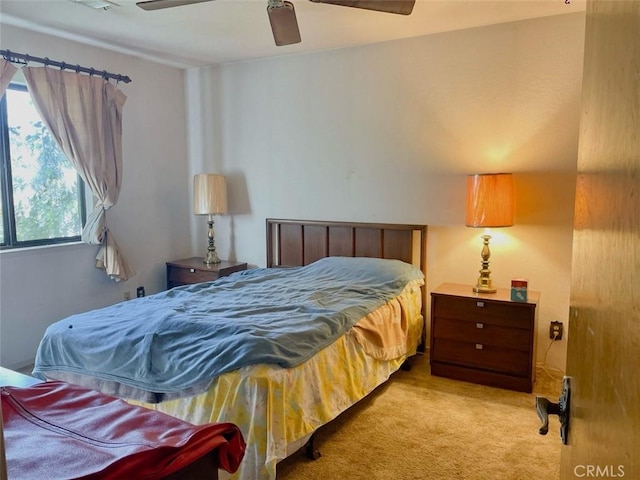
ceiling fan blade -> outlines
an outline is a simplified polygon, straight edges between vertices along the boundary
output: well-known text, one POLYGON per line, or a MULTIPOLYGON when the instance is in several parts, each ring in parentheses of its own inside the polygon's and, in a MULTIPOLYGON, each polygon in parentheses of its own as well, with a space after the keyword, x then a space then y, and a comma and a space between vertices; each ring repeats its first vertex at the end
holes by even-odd
POLYGON ((301 42, 301 38, 294 9, 294 5, 289 1, 275 2, 270 1, 267 10, 276 46, 280 46, 293 44, 301 42))
POLYGON ((415 2, 415 0, 310 0, 313 2, 324 3, 358 8, 390 13, 408 15, 412 12, 415 2))
POLYGON ((141 8, 148 11, 181 6, 211 1, 213 0, 146 0, 137 2, 136 5, 141 8))

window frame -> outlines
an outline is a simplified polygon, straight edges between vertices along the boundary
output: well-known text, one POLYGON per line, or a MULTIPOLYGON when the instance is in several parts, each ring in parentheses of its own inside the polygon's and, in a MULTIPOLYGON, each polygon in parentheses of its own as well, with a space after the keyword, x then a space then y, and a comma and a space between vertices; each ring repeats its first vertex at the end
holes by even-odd
MULTIPOLYGON (((2 95, 0 99, 0 191, 2 203, 2 218, 3 240, 0 244, 0 250, 7 250, 19 248, 76 243, 81 241, 81 234, 68 237, 60 237, 18 241, 17 236, 14 205, 10 147, 7 104, 6 95, 2 95)), ((78 201, 82 228, 86 225, 88 200, 84 181, 76 171, 78 182, 78 201)), ((28 92, 27 85, 13 82, 8 85, 7 90, 15 90, 28 92)))

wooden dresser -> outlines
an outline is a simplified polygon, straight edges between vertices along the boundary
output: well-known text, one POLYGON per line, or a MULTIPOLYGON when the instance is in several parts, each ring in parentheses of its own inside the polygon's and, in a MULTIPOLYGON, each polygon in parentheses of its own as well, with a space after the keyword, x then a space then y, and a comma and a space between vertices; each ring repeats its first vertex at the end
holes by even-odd
POLYGON ((169 262, 166 263, 167 283, 167 288, 170 289, 177 286, 217 280, 220 277, 229 275, 234 272, 247 269, 247 263, 224 261, 220 263, 207 265, 203 262, 203 257, 193 257, 169 262))
POLYGON ((431 292, 431 320, 430 361, 432 374, 445 377, 531 393, 535 379, 536 353, 536 326, 537 306, 540 294, 529 290, 527 302, 511 301, 510 289, 500 289, 494 294, 476 294, 470 285, 446 283, 431 292))

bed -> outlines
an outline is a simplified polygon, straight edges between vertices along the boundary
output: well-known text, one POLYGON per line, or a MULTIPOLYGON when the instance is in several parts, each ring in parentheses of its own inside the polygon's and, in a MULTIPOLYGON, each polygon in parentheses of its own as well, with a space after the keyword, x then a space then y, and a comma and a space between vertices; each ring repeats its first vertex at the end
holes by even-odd
POLYGON ((212 282, 175 288, 165 292, 61 320, 48 328, 39 346, 33 375, 43 379, 68 381, 126 399, 130 403, 161 411, 195 424, 227 421, 240 427, 247 445, 243 462, 233 478, 252 480, 274 480, 278 462, 306 445, 308 453, 317 456, 312 444, 314 432, 370 393, 424 347, 426 247, 427 227, 422 225, 331 222, 266 219, 267 266, 236 273, 212 282), (227 329, 234 342, 218 347, 218 334, 227 329), (306 330, 303 337, 289 330, 298 325, 313 324, 313 331, 306 330), (282 313, 273 309, 274 298, 281 298, 286 306, 282 313), (267 293, 256 288, 256 283, 274 285, 267 293), (257 346, 251 346, 246 337, 257 337, 257 346), (187 340, 181 336, 188 329, 194 330, 187 340), (251 351, 251 361, 245 361, 245 350, 251 351), (178 355, 173 353, 175 343, 181 345, 178 355), (322 281, 330 279, 327 292, 322 281))

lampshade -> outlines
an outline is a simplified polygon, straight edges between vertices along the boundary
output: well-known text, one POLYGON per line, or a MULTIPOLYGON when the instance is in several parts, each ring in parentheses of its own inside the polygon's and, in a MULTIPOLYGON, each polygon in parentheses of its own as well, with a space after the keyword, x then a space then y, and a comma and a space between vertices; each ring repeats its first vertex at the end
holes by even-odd
POLYGON ((513 175, 509 173, 501 173, 499 174, 482 174, 470 175, 467 179, 466 202, 466 226, 473 227, 507 227, 513 225, 514 209, 514 194, 513 175))
POLYGON ((194 185, 193 208, 194 214, 207 214, 211 215, 227 213, 227 194, 225 176, 218 174, 199 174, 194 176, 194 185))

